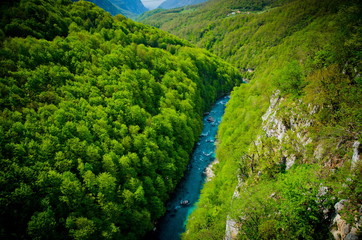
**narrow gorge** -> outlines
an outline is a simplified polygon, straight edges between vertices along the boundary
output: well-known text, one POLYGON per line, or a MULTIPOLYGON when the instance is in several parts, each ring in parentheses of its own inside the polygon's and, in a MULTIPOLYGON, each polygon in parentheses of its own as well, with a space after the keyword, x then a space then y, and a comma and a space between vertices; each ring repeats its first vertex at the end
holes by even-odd
POLYGON ((203 120, 203 129, 198 141, 195 146, 194 150, 186 171, 181 181, 176 188, 166 206, 166 215, 161 218, 159 223, 155 227, 154 232, 144 239, 167 240, 172 239, 174 240, 181 239, 181 235, 185 230, 187 219, 197 205, 201 190, 205 180, 211 180, 208 178, 212 178, 212 165, 217 161, 215 158, 215 145, 217 145, 217 130, 222 118, 226 104, 229 100, 229 96, 225 96, 217 101, 210 111, 205 113, 203 120))
POLYGON ((354 240, 362 238, 362 5, 360 0, 227 0, 183 1, 200 4, 171 9, 157 9, 145 12, 142 1, 124 0, 3 0, 0 6, 0 239, 104 240, 170 239, 197 240, 285 240, 354 240))

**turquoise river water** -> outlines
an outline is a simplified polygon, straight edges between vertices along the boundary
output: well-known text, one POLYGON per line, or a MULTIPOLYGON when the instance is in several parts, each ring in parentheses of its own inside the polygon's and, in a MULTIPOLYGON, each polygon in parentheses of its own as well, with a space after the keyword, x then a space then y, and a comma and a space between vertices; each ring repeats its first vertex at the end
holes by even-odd
POLYGON ((169 201, 167 204, 167 213, 159 221, 154 231, 147 236, 146 239, 159 240, 176 240, 180 239, 180 235, 184 232, 187 219, 195 207, 195 203, 198 201, 206 176, 204 172, 206 168, 215 158, 215 146, 217 130, 224 113, 225 105, 229 101, 229 96, 225 96, 217 101, 209 113, 205 113, 203 120, 203 130, 198 143, 195 148, 187 170, 183 178, 176 188, 169 201))

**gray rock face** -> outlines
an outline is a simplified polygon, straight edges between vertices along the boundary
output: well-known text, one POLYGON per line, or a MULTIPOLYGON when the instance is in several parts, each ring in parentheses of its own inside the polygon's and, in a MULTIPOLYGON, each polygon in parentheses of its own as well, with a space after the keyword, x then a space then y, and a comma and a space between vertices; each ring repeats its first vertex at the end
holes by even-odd
POLYGON ((345 199, 341 200, 334 205, 335 211, 338 213, 342 211, 344 207, 344 206, 347 201, 348 200, 345 199))
MULTIPOLYGON (((225 235, 224 240, 233 240, 237 239, 237 237, 239 230, 240 224, 239 224, 233 219, 228 215, 227 218, 226 224, 225 235)), ((232 199, 238 198, 240 195, 239 190, 242 186, 243 182, 241 178, 239 176, 238 178, 238 184, 235 189, 233 195, 232 199)))
MULTIPOLYGON (((285 110, 286 104, 284 104, 285 99, 280 96, 280 91, 276 91, 271 97, 269 107, 262 117, 262 126, 265 135, 260 135, 256 137, 255 145, 262 147, 262 138, 274 137, 279 140, 272 147, 278 150, 282 150, 282 157, 282 163, 286 165, 286 169, 290 169, 296 161, 304 161, 309 157, 306 152, 307 145, 313 141, 309 136, 308 128, 313 124, 310 116, 316 113, 317 107, 309 106, 302 108, 303 103, 299 102, 294 103, 293 107, 288 106, 289 112, 285 110), (284 145, 288 145, 292 151, 283 150, 284 145)), ((342 200, 334 205, 336 216, 332 219, 333 225, 331 232, 336 240, 358 240, 358 230, 362 225, 362 206, 360 212, 360 219, 355 219, 355 223, 353 226, 345 221, 340 214, 348 200, 342 200)), ((228 216, 226 223, 226 230, 224 240, 232 240, 237 238, 238 230, 238 226, 237 222, 228 216)), ((353 145, 353 155, 351 161, 351 168, 355 168, 359 161, 362 150, 362 145, 356 140, 353 145)), ((326 150, 322 142, 315 145, 313 157, 316 159, 323 159, 326 155, 326 150)), ((326 187, 321 185, 317 197, 325 195, 330 190, 326 187)), ((237 198, 241 186, 239 183, 235 190, 233 198, 237 198)), ((323 210, 325 220, 330 217, 330 209, 323 210)))
POLYGON ((225 240, 232 240, 236 239, 238 232, 238 227, 236 221, 232 219, 228 216, 226 223, 226 233, 224 239, 225 240))
POLYGON ((353 145, 353 152, 352 161, 351 165, 352 169, 355 168, 357 163, 360 159, 360 154, 362 151, 362 147, 359 141, 355 141, 353 145))
POLYGON ((275 92, 270 100, 270 104, 269 107, 266 112, 262 117, 263 123, 263 129, 268 137, 275 137, 279 139, 280 140, 282 139, 287 129, 282 122, 282 121, 277 118, 276 117, 277 108, 281 101, 285 100, 279 96, 280 92, 279 90, 275 92))
MULTIPOLYGON (((280 91, 278 89, 272 96, 270 100, 270 105, 266 112, 262 117, 263 122, 262 127, 267 137, 274 137, 278 139, 281 145, 275 147, 280 148, 283 143, 290 143, 294 148, 294 152, 303 153, 307 144, 311 142, 311 140, 308 136, 308 132, 305 129, 313 123, 306 117, 306 113, 298 110, 298 104, 289 114, 286 119, 282 119, 278 115, 278 113, 284 100, 280 95, 280 91)), ((285 159, 286 169, 289 169, 296 162, 296 157, 294 153, 283 152, 283 154, 285 159)), ((309 114, 315 113, 315 109, 312 109, 309 114)))
POLYGON ((332 227, 331 232, 333 235, 335 240, 358 240, 359 238, 358 234, 358 230, 362 225, 362 218, 358 219, 354 219, 356 220, 356 222, 355 226, 350 226, 352 225, 348 223, 341 217, 340 213, 343 209, 348 201, 344 199, 336 203, 334 207, 336 212, 336 215, 333 219, 333 229, 332 227))
POLYGON ((219 163, 219 162, 217 159, 215 160, 211 163, 208 166, 205 170, 204 173, 206 176, 206 180, 207 182, 211 180, 215 175, 214 171, 213 170, 213 166, 219 163))

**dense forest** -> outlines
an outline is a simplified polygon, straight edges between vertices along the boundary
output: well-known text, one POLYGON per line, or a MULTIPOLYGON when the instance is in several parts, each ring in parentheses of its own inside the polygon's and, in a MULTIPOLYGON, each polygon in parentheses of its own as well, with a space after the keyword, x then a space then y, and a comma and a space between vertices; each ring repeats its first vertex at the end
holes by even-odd
POLYGON ((190 216, 182 239, 361 239, 362 221, 362 164, 360 160, 362 152, 362 9, 360 0, 210 0, 198 5, 169 10, 155 10, 138 17, 139 21, 153 26, 147 26, 120 15, 114 17, 90 2, 65 0, 17 0, 0 2, 0 238, 5 239, 141 239, 165 212, 165 203, 182 177, 202 128, 202 116, 217 98, 232 91, 218 134, 216 162, 212 167, 214 175, 205 185, 195 211, 190 216))
POLYGON ((114 17, 90 2, 83 1, 73 2, 69 0, 22 0, 1 2, 0 38, 0 239, 138 239, 153 228, 154 223, 165 211, 164 204, 182 176, 195 143, 201 131, 201 116, 217 98, 227 93, 242 81, 241 75, 234 67, 212 54, 163 31, 137 23, 120 15, 114 17))
POLYGON ((334 239, 357 239, 361 237, 362 165, 360 161, 362 124, 362 80, 361 76, 362 56, 362 14, 360 1, 349 1, 291 0, 285 1, 211 0, 202 5, 163 11, 150 12, 139 18, 145 23, 153 25, 189 40, 199 46, 207 49, 238 67, 249 83, 234 89, 219 130, 217 156, 219 163, 214 165, 215 177, 205 185, 197 208, 190 217, 183 238, 189 239, 227 239, 334 239), (337 231, 340 227, 335 216, 339 216, 348 225, 346 233, 337 231), (353 235, 345 236, 355 228, 353 235))
MULTIPOLYGON (((140 21, 146 24, 154 26, 183 37, 196 43, 200 41, 202 36, 209 27, 218 25, 216 23, 230 16, 234 16, 233 14, 229 15, 234 11, 239 11, 243 13, 260 11, 272 6, 276 6, 283 0, 225 0, 219 1, 213 0, 209 0, 206 2, 198 5, 188 6, 168 10, 160 9, 156 9, 152 11, 146 12, 137 18, 140 21)), ((230 32, 230 29, 224 29, 225 32, 230 32)), ((220 33, 214 32, 217 33, 215 37, 220 36, 220 33)))

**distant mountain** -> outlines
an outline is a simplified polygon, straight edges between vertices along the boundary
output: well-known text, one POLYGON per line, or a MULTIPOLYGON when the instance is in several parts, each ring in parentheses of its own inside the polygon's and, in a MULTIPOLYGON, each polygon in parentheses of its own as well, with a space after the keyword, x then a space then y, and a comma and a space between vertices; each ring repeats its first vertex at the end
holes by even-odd
POLYGON ((143 4, 141 1, 142 0, 108 0, 114 5, 119 8, 122 9, 126 10, 133 13, 137 15, 141 14, 146 11, 148 10, 143 4))
POLYGON ((114 16, 114 15, 121 14, 127 17, 134 18, 138 15, 148 10, 144 6, 140 0, 86 0, 93 3, 110 13, 114 16))
POLYGON ((121 14, 125 15, 120 8, 117 7, 108 0, 86 0, 93 3, 102 8, 106 11, 110 13, 114 16, 114 15, 121 14))
POLYGON ((166 0, 166 1, 162 3, 159 7, 159 8, 168 9, 176 8, 189 5, 193 5, 201 3, 206 1, 208 0, 166 0))

